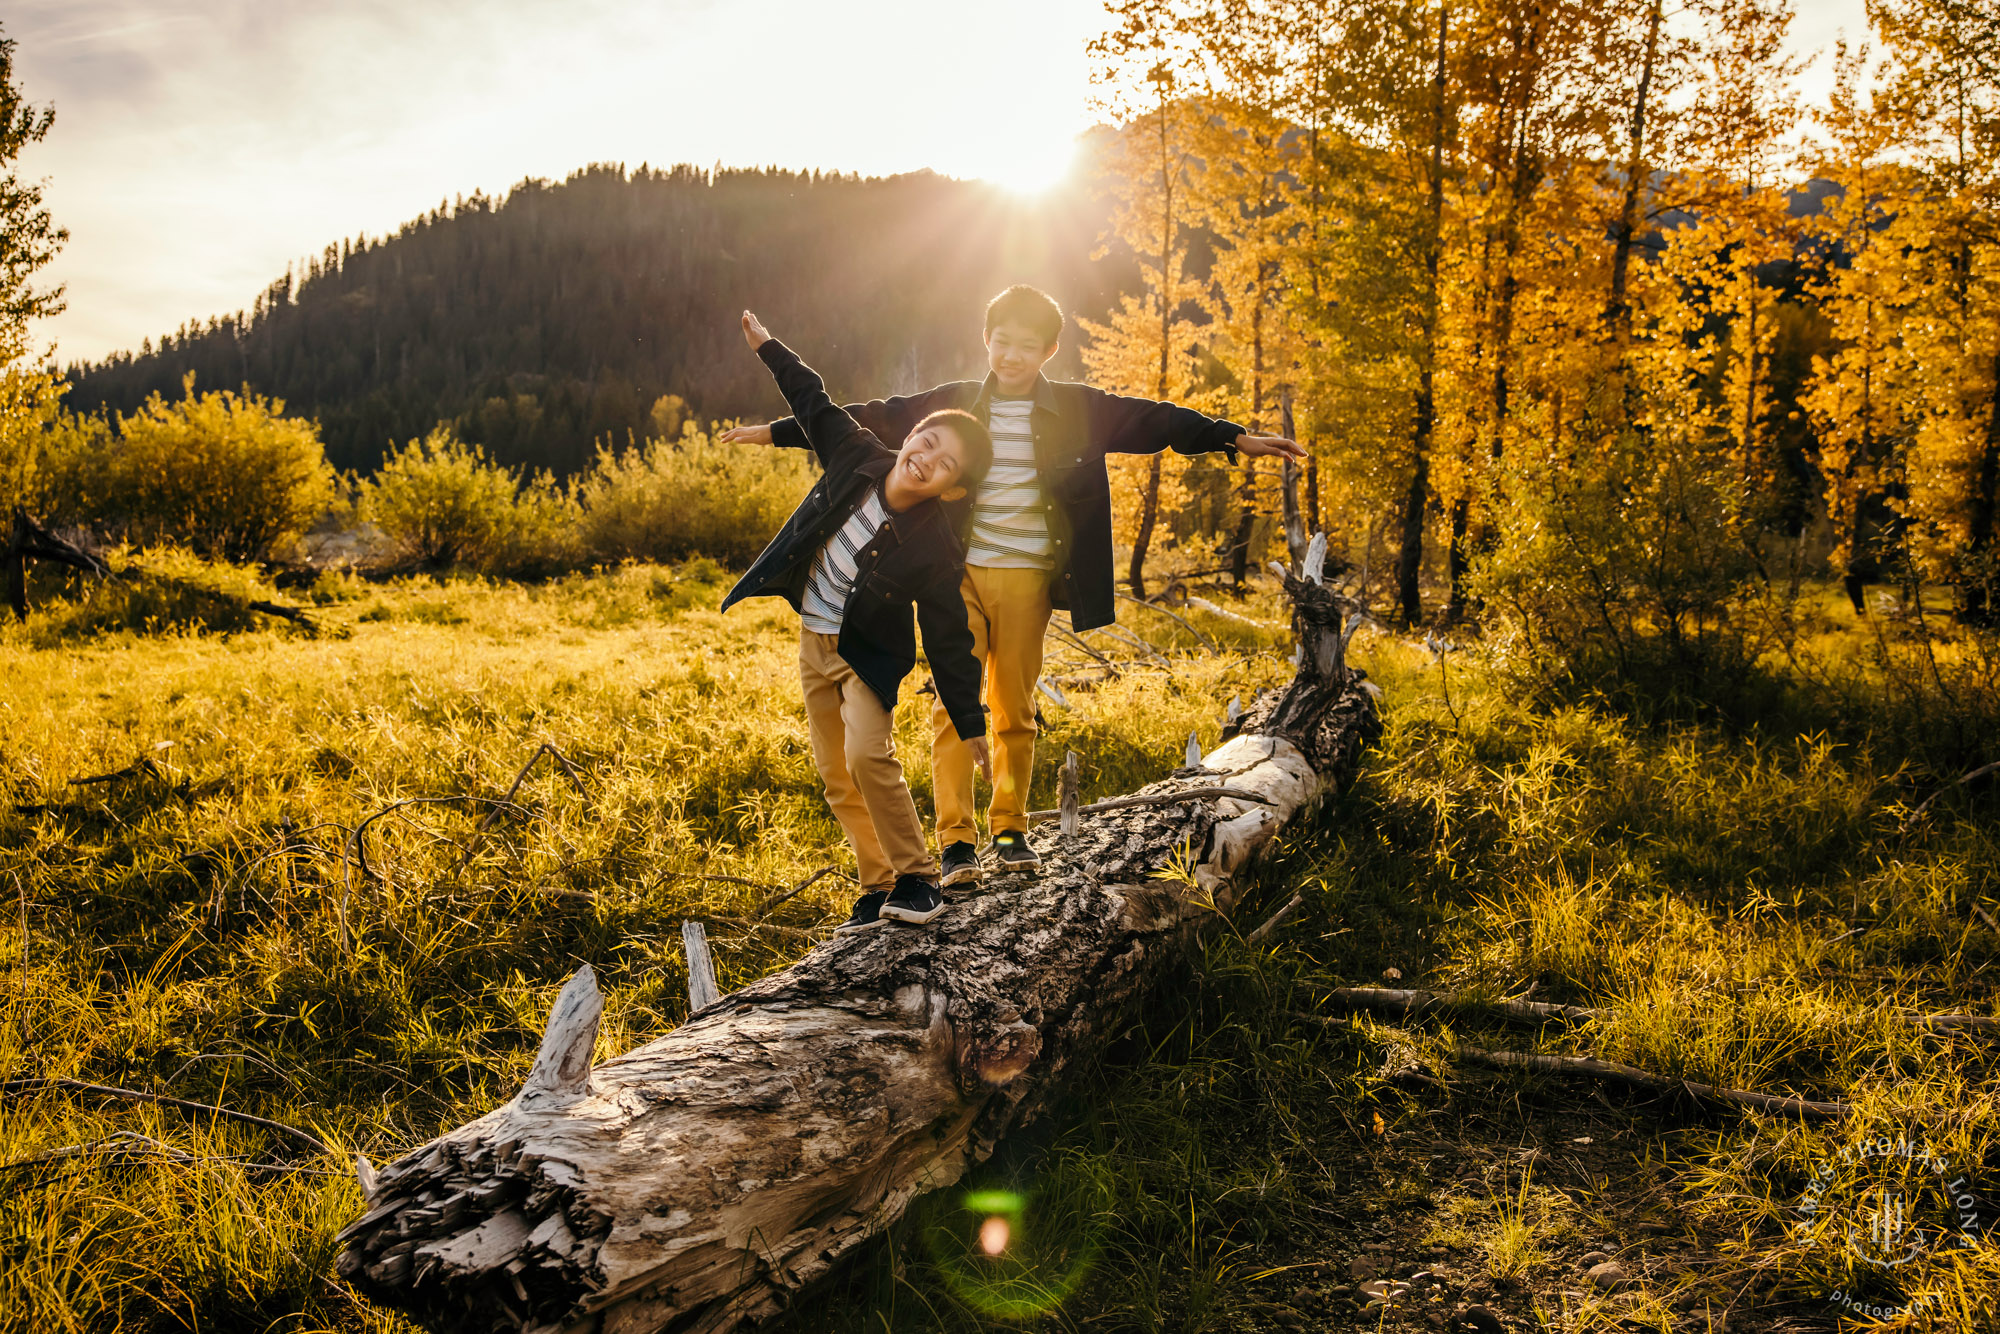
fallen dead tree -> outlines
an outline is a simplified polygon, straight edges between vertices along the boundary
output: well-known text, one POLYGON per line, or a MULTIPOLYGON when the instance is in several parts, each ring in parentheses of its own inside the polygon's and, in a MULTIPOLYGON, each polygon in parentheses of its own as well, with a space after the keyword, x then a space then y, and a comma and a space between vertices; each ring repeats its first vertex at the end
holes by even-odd
POLYGON ((1344 666, 1341 603, 1314 578, 1287 581, 1305 650, 1293 684, 1251 706, 1217 752, 1136 794, 1165 800, 1085 814, 1067 782, 1065 818, 1034 835, 1045 862, 1039 877, 997 876, 923 930, 889 928, 831 940, 788 969, 705 1006, 673 1033, 592 1069, 600 1000, 588 967, 563 988, 526 1087, 514 1100, 381 1170, 359 1165, 370 1208, 342 1234, 338 1270, 364 1292, 437 1328, 626 1333, 724 1331, 781 1311, 843 1256, 894 1221, 917 1195, 952 1183, 1006 1134, 1044 1110, 1072 1070, 1124 1030, 1151 989, 1206 925, 1231 909, 1245 868, 1268 853, 1279 830, 1340 787, 1379 728, 1369 686, 1344 666), (1223 786, 1259 799, 1203 794, 1223 786))
POLYGON ((318 628, 304 609, 263 600, 245 598, 168 575, 147 572, 134 567, 116 571, 96 555, 46 529, 30 517, 23 507, 15 506, 13 528, 7 544, 0 548, 0 570, 4 570, 7 601, 18 619, 26 619, 30 611, 27 583, 27 560, 33 559, 61 565, 106 582, 137 576, 217 602, 237 604, 248 611, 288 621, 312 633, 318 628))

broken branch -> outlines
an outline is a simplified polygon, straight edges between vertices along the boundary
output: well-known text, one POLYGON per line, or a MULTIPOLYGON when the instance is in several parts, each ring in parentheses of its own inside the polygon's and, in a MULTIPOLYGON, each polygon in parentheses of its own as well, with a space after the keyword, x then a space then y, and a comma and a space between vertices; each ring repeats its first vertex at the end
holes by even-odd
POLYGON ((1270 937, 1287 917, 1304 904, 1303 894, 1294 893, 1289 900, 1252 932, 1246 939, 1246 943, 1253 947, 1257 946, 1270 937))
POLYGON ((1460 1047, 1456 1057, 1491 1068, 1524 1070, 1567 1077, 1582 1077, 1614 1081, 1657 1092, 1682 1092, 1700 1100, 1720 1101, 1760 1111, 1818 1119, 1839 1119, 1853 1112, 1850 1104, 1834 1101, 1819 1101, 1727 1088, 1652 1074, 1623 1064, 1592 1058, 1460 1047))
POLYGON ((233 1119, 291 1136, 310 1145, 321 1153, 334 1157, 334 1151, 328 1144, 307 1132, 282 1123, 226 1107, 116 1086, 103 1085, 59 1077, 33 1077, 0 1081, 0 1094, 14 1094, 56 1089, 156 1103, 233 1119))

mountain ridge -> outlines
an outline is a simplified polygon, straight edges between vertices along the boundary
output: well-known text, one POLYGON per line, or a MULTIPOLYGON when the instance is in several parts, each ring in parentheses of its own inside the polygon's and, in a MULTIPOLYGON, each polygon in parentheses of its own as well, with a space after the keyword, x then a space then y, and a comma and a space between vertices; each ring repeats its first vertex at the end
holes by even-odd
MULTIPOLYGON (((504 464, 571 474, 587 466, 598 444, 672 428, 671 394, 700 418, 775 416, 783 404, 739 339, 735 315, 748 306, 822 372, 837 397, 868 397, 984 372, 978 341, 984 300, 1012 281, 1035 282, 1081 315, 1099 316, 1137 276, 1120 256, 1092 261, 1105 225, 1105 205, 1074 185, 1028 201, 989 185, 923 172, 876 178, 770 169, 713 170, 593 164, 557 184, 530 177, 497 199, 477 194, 412 220, 387 238, 343 242, 273 284, 248 310, 187 326, 142 350, 68 368, 73 408, 131 412, 151 393, 175 397, 186 374, 208 389, 247 386, 319 421, 330 459, 341 468, 370 469, 389 448, 446 420, 504 464)), ((1078 375, 1073 337, 1051 372, 1078 375)))

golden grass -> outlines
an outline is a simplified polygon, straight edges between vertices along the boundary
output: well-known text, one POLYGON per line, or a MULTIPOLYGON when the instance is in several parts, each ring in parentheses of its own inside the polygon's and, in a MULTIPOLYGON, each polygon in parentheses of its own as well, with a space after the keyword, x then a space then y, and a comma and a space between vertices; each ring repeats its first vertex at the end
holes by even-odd
MULTIPOLYGON (((799 707, 793 617, 774 603, 716 614, 725 574, 694 562, 578 576, 539 586, 420 579, 380 586, 330 575, 307 594, 331 632, 135 633, 61 605, 0 635, 0 766, 8 787, 0 818, 0 1077, 69 1076, 224 1104, 305 1127, 342 1150, 329 1160, 239 1123, 54 1091, 0 1099, 0 1324, 52 1329, 400 1330, 331 1278, 331 1237, 360 1205, 344 1154, 387 1159, 511 1095, 525 1074, 553 992, 580 961, 597 967, 607 1000, 599 1057, 667 1032, 687 1012, 677 922, 707 916, 725 989, 779 968, 846 912, 851 886, 830 877, 773 912, 774 931, 739 927, 768 891, 708 875, 782 886, 847 857, 818 793, 799 707), (357 822, 405 797, 500 795, 543 742, 577 762, 582 792, 544 760, 516 796, 526 812, 474 837, 482 807, 413 806, 369 826, 367 878, 342 851, 357 822), (113 783, 69 785, 144 758, 157 769, 113 783)), ((1639 723, 1595 701, 1531 708, 1479 657, 1453 654, 1448 708, 1434 657, 1399 636, 1364 631, 1355 651, 1387 688, 1389 731, 1362 781, 1317 824, 1300 829, 1246 907, 1105 1069, 983 1177, 1030 1198, 1038 1259, 984 1291, 943 1242, 957 1205, 939 1196, 837 1284, 815 1315, 834 1329, 1248 1328, 1271 1277, 1350 1242, 1352 1226, 1435 1204, 1429 1236, 1484 1272, 1521 1279, 1551 1327, 1582 1330, 1663 1314, 1667 1292, 1575 1303, 1562 1294, 1569 1254, 1616 1220, 1518 1175, 1457 1191, 1392 1158, 1395 1143, 1465 1111, 1554 1105, 1585 1090, 1512 1079, 1441 1112, 1393 1096, 1374 1072, 1397 1043, 1446 1069, 1453 1034, 1294 1023, 1322 989, 1404 974, 1401 984, 1591 1004, 1604 1014, 1586 1027, 1476 1033, 1479 1043, 1593 1054, 1699 1080, 1857 1103, 1851 1125, 1665 1115, 1632 1145, 1700 1235, 1713 1308, 1833 1289, 1927 1301, 1937 1329, 1989 1325, 2000 1260, 1985 1244, 1885 1277, 1855 1264, 1837 1236, 1796 1229, 1796 1201, 1821 1164, 1887 1126, 1916 1126, 1955 1164, 1987 1160, 1997 1129, 1989 1046, 1923 1031, 1902 1010, 1992 1009, 2000 938, 1972 908, 1992 900, 2000 852, 1988 794, 1956 792, 1908 831, 1903 818, 1939 781, 1894 742, 1809 727, 1639 723), (1309 904, 1269 947, 1248 950, 1239 935, 1296 888, 1309 904)), ((1056 655, 1070 707, 1047 702, 1034 801, 1048 806, 1064 749, 1083 758, 1086 798, 1122 791, 1177 764, 1190 730, 1214 746, 1225 700, 1288 675, 1276 637, 1204 617, 1215 655, 1166 618, 1126 607, 1124 619, 1168 653, 1110 680, 1074 649, 1056 655)), ((906 691, 897 733, 920 804, 929 802, 927 699, 906 691)), ((1279 619, 1268 591, 1248 609, 1279 619)))

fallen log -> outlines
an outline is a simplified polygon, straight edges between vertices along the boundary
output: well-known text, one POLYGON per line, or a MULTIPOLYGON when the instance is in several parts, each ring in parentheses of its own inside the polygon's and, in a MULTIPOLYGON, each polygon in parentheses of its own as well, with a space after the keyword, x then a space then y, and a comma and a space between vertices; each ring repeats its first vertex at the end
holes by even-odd
POLYGON ((1071 1074, 1127 1028, 1150 992, 1203 929, 1233 908, 1247 868, 1269 854, 1279 831, 1346 783, 1379 727, 1371 688, 1340 659, 1343 604, 1308 564, 1308 580, 1286 578, 1305 652, 1293 683, 1254 702, 1217 752, 1142 791, 1154 803, 1076 814, 1073 836, 1046 825, 1031 838, 1044 859, 1040 875, 996 874, 928 926, 838 935, 786 969, 698 1009, 673 1033, 591 1068, 600 1000, 588 966, 563 987, 527 1085, 513 1101, 380 1169, 362 1168, 369 1209, 341 1234, 338 1272, 363 1292, 438 1329, 534 1331, 538 1334, 712 1334, 771 1316, 924 1193, 952 1184, 1007 1134, 1045 1110, 1071 1074), (1256 799, 1210 794, 1223 786, 1256 799))
POLYGON ((26 577, 26 560, 34 559, 63 565, 107 582, 136 575, 216 601, 238 603, 249 611, 286 620, 316 634, 319 628, 304 609, 257 599, 247 599, 170 575, 148 574, 134 566, 115 571, 99 557, 41 526, 18 504, 14 510, 14 524, 8 543, 0 549, 0 570, 4 570, 7 601, 18 619, 26 620, 30 613, 26 577))

